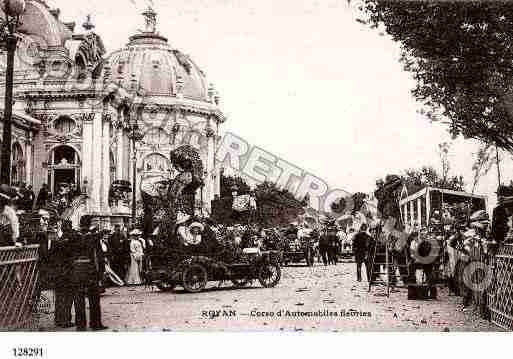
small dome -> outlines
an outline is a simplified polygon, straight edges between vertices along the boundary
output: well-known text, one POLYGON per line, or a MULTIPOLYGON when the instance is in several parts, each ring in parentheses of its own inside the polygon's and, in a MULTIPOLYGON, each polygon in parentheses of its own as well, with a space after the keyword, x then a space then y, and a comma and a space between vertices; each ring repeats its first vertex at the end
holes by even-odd
POLYGON ((145 13, 147 27, 145 31, 130 37, 128 46, 115 52, 107 59, 111 68, 113 81, 119 83, 126 88, 131 88, 133 81, 147 96, 176 96, 180 93, 185 98, 200 101, 208 101, 208 85, 204 74, 194 62, 186 55, 170 46, 166 38, 158 34, 155 29, 156 14, 150 9, 145 13), (151 18, 153 14, 155 18, 151 18))
MULTIPOLYGON (((63 47, 66 41, 72 38, 72 32, 62 23, 58 19, 54 14, 53 15, 45 2, 36 0, 26 1, 26 7, 21 19, 21 24, 18 29, 19 32, 30 37, 37 42, 42 48, 63 47)), ((5 15, 1 9, 0 11, 0 19, 5 20, 5 15)))

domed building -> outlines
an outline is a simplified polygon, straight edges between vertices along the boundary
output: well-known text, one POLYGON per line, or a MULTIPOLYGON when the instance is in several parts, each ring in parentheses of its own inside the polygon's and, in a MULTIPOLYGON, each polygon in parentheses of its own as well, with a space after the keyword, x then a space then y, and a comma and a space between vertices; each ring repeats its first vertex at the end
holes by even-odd
MULTIPOLYGON (((60 10, 50 9, 44 0, 28 0, 22 21, 15 65, 13 124, 13 159, 12 182, 24 182, 32 185, 36 194, 45 182, 52 192, 56 193, 61 183, 74 183, 87 193, 85 202, 76 208, 74 222, 85 213, 94 215, 106 224, 126 221, 130 214, 129 205, 124 207, 112 203, 111 188, 114 181, 128 181, 135 186, 138 200, 141 190, 150 191, 154 183, 171 179, 176 174, 170 158, 170 151, 184 146, 196 153, 201 162, 203 170, 200 189, 190 194, 190 206, 194 211, 210 212, 212 199, 220 192, 219 166, 215 161, 215 150, 221 125, 226 121, 219 107, 219 97, 214 89, 209 85, 203 72, 188 56, 171 46, 166 38, 157 32, 157 14, 150 8, 144 12, 145 30, 130 37, 126 46, 107 55, 105 47, 89 18, 83 25, 83 32, 75 32, 75 24, 60 21, 60 10)), ((5 68, 1 67, 0 81, 5 82, 5 68)), ((0 91, 4 92, 5 84, 0 83, 0 91)), ((0 10, 0 18, 6 17, 0 10)))

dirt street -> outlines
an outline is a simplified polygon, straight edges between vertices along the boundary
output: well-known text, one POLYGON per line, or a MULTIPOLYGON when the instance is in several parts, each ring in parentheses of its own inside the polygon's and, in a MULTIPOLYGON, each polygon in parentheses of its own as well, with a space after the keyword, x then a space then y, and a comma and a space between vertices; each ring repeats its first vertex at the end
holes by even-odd
MULTIPOLYGON (((230 283, 225 283, 218 289, 218 283, 211 282, 207 291, 196 294, 185 293, 179 288, 174 292, 164 293, 153 287, 133 287, 109 288, 102 298, 103 323, 115 331, 237 331, 241 330, 266 331, 496 331, 500 329, 468 312, 462 312, 461 297, 450 296, 446 289, 441 290, 437 301, 408 301, 405 289, 395 291, 387 299, 384 287, 375 287, 369 294, 367 282, 355 282, 355 264, 348 261, 337 265, 325 267, 317 263, 313 268, 302 266, 283 268, 282 279, 277 288, 265 289, 257 282, 248 288, 234 289, 230 283)), ((40 321, 43 328, 52 330, 50 314, 40 321)))

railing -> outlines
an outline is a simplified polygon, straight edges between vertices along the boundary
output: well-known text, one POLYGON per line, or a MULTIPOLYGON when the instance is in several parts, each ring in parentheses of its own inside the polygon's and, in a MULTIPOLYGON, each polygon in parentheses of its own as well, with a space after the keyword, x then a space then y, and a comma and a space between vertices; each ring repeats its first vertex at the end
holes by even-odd
POLYGON ((507 330, 513 330, 513 244, 506 244, 499 247, 497 253, 491 262, 491 267, 493 271, 493 282, 488 295, 488 305, 490 312, 491 321, 498 326, 507 330))
POLYGON ((32 245, 18 248, 16 247, 4 247, 0 248, 0 330, 7 330, 28 329, 32 323, 32 315, 36 299, 36 295, 38 276, 38 245, 32 245))

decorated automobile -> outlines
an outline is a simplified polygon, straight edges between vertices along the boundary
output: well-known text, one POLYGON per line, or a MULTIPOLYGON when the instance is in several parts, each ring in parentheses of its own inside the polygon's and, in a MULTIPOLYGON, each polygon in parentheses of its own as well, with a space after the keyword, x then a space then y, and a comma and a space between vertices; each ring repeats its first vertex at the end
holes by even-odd
POLYGON ((308 266, 313 266, 315 255, 314 246, 315 240, 312 229, 300 229, 298 230, 288 229, 283 236, 282 247, 282 260, 284 265, 288 265, 290 263, 297 263, 304 262, 308 266))
POLYGON ((229 253, 229 248, 217 253, 190 253, 178 251, 170 251, 166 253, 153 253, 148 258, 146 276, 147 282, 155 284, 161 291, 170 291, 179 286, 189 293, 195 293, 204 290, 209 282, 219 282, 219 286, 224 282, 230 282, 236 287, 243 287, 258 281, 263 287, 268 288, 276 286, 281 278, 281 270, 279 260, 279 252, 275 251, 260 252, 257 248, 247 248, 238 253, 229 253))
POLYGON ((353 256, 353 242, 352 240, 353 236, 348 236, 342 240, 341 245, 341 253, 340 253, 342 257, 349 257, 353 256))

